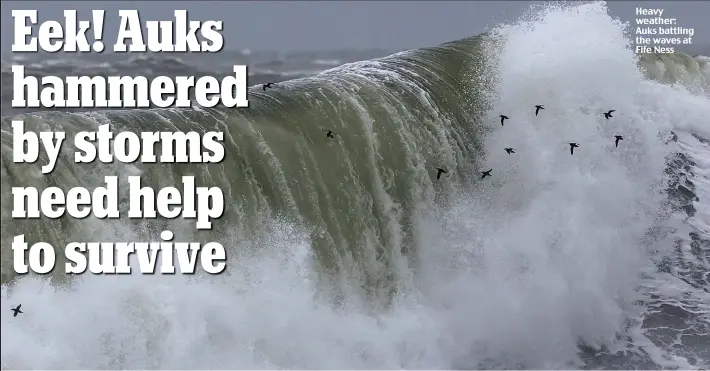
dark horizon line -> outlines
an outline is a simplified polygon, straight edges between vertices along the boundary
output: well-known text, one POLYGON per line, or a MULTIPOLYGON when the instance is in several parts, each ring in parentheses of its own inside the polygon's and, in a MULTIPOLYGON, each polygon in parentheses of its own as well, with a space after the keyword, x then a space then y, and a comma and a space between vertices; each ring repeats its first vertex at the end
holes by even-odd
MULTIPOLYGON (((424 47, 408 48, 360 47, 347 48, 305 49, 288 49, 284 50, 274 49, 254 49, 247 47, 242 48, 234 48, 224 49, 219 52, 214 53, 194 52, 162 52, 158 53, 148 52, 115 52, 109 49, 100 53, 92 52, 80 53, 82 52, 58 52, 50 53, 45 51, 27 52, 0 51, 0 55, 15 55, 48 54, 59 55, 68 54, 77 55, 86 54, 101 55, 124 54, 157 54, 174 55, 201 54, 206 56, 211 55, 217 55, 221 53, 243 53, 246 49, 251 53, 321 53, 344 52, 396 52, 406 50, 418 49, 424 47)), ((694 52, 710 52, 710 43, 696 43, 688 45, 672 45, 677 50, 686 53, 689 51, 694 52)))

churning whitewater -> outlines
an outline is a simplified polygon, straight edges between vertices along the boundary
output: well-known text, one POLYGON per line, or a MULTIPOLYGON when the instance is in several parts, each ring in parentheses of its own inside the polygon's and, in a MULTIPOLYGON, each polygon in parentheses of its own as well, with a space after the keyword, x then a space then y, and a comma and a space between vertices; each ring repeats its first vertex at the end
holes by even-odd
POLYGON ((141 175, 148 186, 163 187, 194 174, 201 184, 222 187, 227 209, 212 231, 194 234, 190 220, 11 220, 11 192, 2 192, 2 346, 2 368, 148 369, 265 368, 395 369, 402 368, 709 368, 710 296, 707 292, 710 263, 710 73, 705 56, 634 54, 623 24, 609 16, 605 3, 535 9, 521 21, 472 38, 337 67, 319 74, 249 91, 250 108, 237 110, 197 108, 86 112, 44 112, 2 117, 2 187, 23 186, 95 187, 108 175, 130 176, 141 175), (24 233, 27 241, 44 241, 60 247, 72 241, 152 241, 166 228, 180 241, 220 241, 228 250, 228 273, 218 276, 84 276, 67 280, 57 271, 51 280, 34 276, 15 277, 12 268, 11 237, 24 233), (76 165, 66 147, 51 177, 39 174, 44 158, 32 167, 12 164, 10 120, 21 118, 34 130, 64 130, 68 136, 109 123, 113 131, 225 131, 226 160, 219 164, 117 164, 76 165), (21 302, 23 314, 13 318, 11 309, 21 302), (624 135, 623 145, 614 146, 614 135, 624 135), (608 109, 615 109, 614 119, 603 119, 608 109), (571 157, 569 142, 581 143, 571 157), (535 104, 546 108, 535 117, 535 104), (448 171, 437 180, 437 167, 448 171), (481 181, 480 172, 495 169, 481 181), (510 117, 501 127, 499 114, 510 117), (325 129, 338 134, 328 139, 325 129))

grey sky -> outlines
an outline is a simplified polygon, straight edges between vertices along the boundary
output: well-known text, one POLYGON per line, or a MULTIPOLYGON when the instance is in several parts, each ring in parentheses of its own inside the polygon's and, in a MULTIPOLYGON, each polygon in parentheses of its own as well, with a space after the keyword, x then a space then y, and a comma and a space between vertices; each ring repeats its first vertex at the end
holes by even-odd
MULTIPOLYGON (((63 20, 63 9, 78 9, 80 19, 90 20, 90 11, 95 7, 106 10, 105 34, 118 29, 118 9, 139 9, 142 20, 171 20, 173 9, 187 9, 192 20, 223 20, 225 25, 224 34, 226 49, 249 48, 253 50, 316 50, 362 48, 402 49, 433 45, 476 34, 500 22, 516 19, 530 6, 530 2, 520 1, 411 1, 224 1, 220 2, 202 1, 179 2, 165 1, 154 2, 144 1, 2 1, 0 24, 3 55, 10 51, 13 35, 11 9, 40 9, 39 20, 63 20)), ((710 10, 710 1, 613 1, 608 4, 612 14, 626 21, 634 20, 634 7, 642 6, 666 9, 663 16, 676 17, 680 26, 696 28, 695 42, 707 44, 710 40, 710 28, 706 24, 710 10)))

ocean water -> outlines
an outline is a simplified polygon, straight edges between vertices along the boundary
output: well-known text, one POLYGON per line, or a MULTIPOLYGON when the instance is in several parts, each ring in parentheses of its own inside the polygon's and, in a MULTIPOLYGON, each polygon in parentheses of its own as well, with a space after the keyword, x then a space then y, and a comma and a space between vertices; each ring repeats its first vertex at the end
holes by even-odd
MULTIPOLYGON (((66 112, 25 112, 8 108, 11 85, 4 77, 0 153, 2 220, 0 224, 2 282, 0 362, 1 369, 266 369, 442 369, 513 368, 700 369, 710 367, 710 76, 707 56, 634 54, 626 27, 610 17, 604 3, 536 8, 519 20, 479 36, 387 56, 385 51, 279 54, 241 52, 222 55, 220 61, 138 58, 121 60, 27 59, 32 74, 204 74, 228 70, 233 63, 250 63, 251 83, 283 81, 265 92, 258 85, 249 91, 250 109, 173 109, 66 112), (219 185, 226 195, 226 212, 212 231, 196 233, 190 220, 11 220, 11 186, 99 187, 105 175, 142 175, 144 184, 161 187, 177 183, 182 175, 195 175, 201 185, 219 185), (16 276, 12 270, 11 237, 24 233, 28 241, 44 241, 60 247, 71 241, 153 241, 166 228, 183 241, 220 241, 228 250, 228 271, 223 275, 165 276, 16 276), (22 118, 32 130, 64 130, 68 136, 108 123, 114 131, 224 130, 226 161, 209 165, 171 164, 74 164, 68 142, 53 174, 43 177, 38 170, 46 158, 33 165, 13 164, 10 120, 22 118), (24 314, 13 318, 10 308, 22 303, 24 314), (615 108, 615 118, 606 121, 601 113, 615 108), (492 177, 481 180, 479 172, 493 168, 492 177), (570 157, 568 141, 581 144, 570 157), (535 104, 546 105, 538 117, 533 114, 535 104), (618 134, 625 136, 617 149, 612 138, 618 134), (324 130, 334 130, 337 139, 326 138, 324 130), (449 171, 437 181, 439 166, 449 171), (500 113, 511 118, 500 126, 500 113)), ((2 60, 3 76, 13 61, 2 60)))

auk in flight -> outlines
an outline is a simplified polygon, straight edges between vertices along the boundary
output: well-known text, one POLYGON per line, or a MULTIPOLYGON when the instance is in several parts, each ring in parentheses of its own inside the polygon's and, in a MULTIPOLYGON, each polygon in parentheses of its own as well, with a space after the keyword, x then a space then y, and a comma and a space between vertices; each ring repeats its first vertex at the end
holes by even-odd
POLYGON ((611 115, 613 114, 612 113, 616 111, 614 110, 609 110, 609 111, 604 113, 605 118, 608 120, 610 118, 615 117, 611 115))
POLYGON ((487 171, 480 172, 482 173, 482 175, 481 179, 483 179, 488 176, 491 176, 492 169, 490 169, 487 171))
POLYGON ((624 139, 623 136, 619 135, 615 135, 615 147, 618 147, 619 141, 624 139))
POLYGON ((265 92, 267 88, 271 88, 273 84, 274 83, 269 82, 271 83, 269 83, 263 85, 263 89, 265 92))
POLYGON ((535 114, 537 117, 540 110, 544 110, 544 106, 542 105, 537 105, 535 106, 536 108, 535 114))
POLYGON ((25 313, 20 310, 21 306, 21 304, 15 308, 11 308, 12 311, 14 312, 13 317, 15 317, 20 313, 25 313))
POLYGON ((573 156, 574 148, 579 147, 580 146, 576 143, 572 142, 573 143, 569 143, 570 147, 571 156, 572 154, 573 156))
POLYGON ((441 178, 442 173, 446 174, 447 172, 446 170, 439 168, 437 168, 437 180, 441 178))
POLYGON ((499 117, 501 118, 501 125, 504 126, 504 120, 508 119, 508 117, 504 115, 500 115, 499 117))
POLYGON ((513 148, 505 148, 505 150, 508 154, 515 153, 515 149, 513 148))

